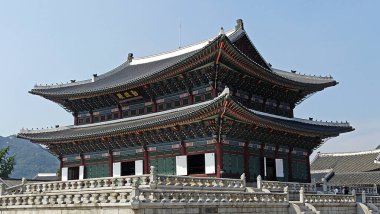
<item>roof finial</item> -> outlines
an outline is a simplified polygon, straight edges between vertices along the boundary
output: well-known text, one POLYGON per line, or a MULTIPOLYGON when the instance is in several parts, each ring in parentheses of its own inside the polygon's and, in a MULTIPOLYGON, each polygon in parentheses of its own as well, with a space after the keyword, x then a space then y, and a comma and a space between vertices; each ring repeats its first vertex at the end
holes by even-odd
POLYGON ((133 58, 133 53, 128 53, 128 63, 131 63, 134 57, 133 58))
POLYGON ((93 74, 92 81, 92 82, 96 82, 95 81, 98 75, 97 74, 93 74))
POLYGON ((224 35, 225 33, 223 26, 222 28, 221 26, 219 35, 224 35))
POLYGON ((242 19, 237 19, 236 22, 237 23, 235 27, 235 30, 239 30, 240 29, 244 30, 244 26, 243 21, 242 19))

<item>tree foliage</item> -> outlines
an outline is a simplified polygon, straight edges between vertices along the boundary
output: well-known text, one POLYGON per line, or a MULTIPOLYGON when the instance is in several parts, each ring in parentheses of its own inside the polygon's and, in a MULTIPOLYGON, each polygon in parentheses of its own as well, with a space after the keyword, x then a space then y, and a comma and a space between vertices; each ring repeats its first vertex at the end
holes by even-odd
POLYGON ((9 178, 9 176, 12 172, 15 164, 15 156, 10 156, 8 155, 9 149, 9 147, 4 147, 6 148, 0 149, 0 178, 9 178))

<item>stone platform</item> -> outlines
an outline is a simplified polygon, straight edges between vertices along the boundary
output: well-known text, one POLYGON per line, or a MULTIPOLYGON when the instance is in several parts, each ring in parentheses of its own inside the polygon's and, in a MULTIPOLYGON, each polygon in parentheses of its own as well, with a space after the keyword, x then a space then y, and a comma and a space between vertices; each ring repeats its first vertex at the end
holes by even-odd
POLYGON ((363 203, 356 202, 356 194, 348 195, 318 194, 314 184, 304 183, 276 182, 258 180, 257 187, 247 187, 244 174, 239 179, 194 177, 166 175, 157 175, 153 167, 151 173, 146 175, 102 178, 38 183, 25 183, 12 187, 0 186, 0 214, 25 214, 29 213, 54 214, 100 213, 105 214, 128 213, 139 214, 184 213, 188 214, 205 213, 285 213, 293 214, 298 213, 340 213, 344 214, 365 213, 377 213, 380 202, 379 196, 362 196, 363 203), (298 199, 288 200, 297 192, 298 199))

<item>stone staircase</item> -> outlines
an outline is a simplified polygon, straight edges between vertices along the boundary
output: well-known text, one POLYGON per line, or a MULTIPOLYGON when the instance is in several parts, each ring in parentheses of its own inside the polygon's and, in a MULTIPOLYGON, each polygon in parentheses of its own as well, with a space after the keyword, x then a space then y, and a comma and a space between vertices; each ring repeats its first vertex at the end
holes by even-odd
POLYGON ((305 203, 306 204, 299 202, 290 202, 290 204, 291 208, 289 213, 292 214, 320 214, 320 212, 315 210, 315 209, 312 205, 305 203))
POLYGON ((372 214, 379 214, 380 213, 378 207, 371 203, 367 203, 366 205, 372 214))

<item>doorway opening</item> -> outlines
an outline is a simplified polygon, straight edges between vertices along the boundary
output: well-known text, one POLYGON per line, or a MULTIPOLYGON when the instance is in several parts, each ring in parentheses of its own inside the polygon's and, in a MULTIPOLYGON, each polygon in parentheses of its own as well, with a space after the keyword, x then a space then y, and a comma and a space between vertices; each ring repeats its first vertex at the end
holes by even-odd
POLYGON ((68 180, 79 180, 79 167, 69 167, 68 170, 68 180))
POLYGON ((276 176, 276 172, 275 159, 271 158, 266 158, 266 166, 267 180, 271 181, 275 181, 277 180, 276 176))
POLYGON ((121 165, 121 176, 134 175, 135 175, 135 162, 133 161, 131 162, 122 162, 121 165))
POLYGON ((201 154, 197 155, 189 155, 187 158, 187 162, 188 172, 189 176, 191 174, 205 174, 205 156, 204 154, 201 154))

